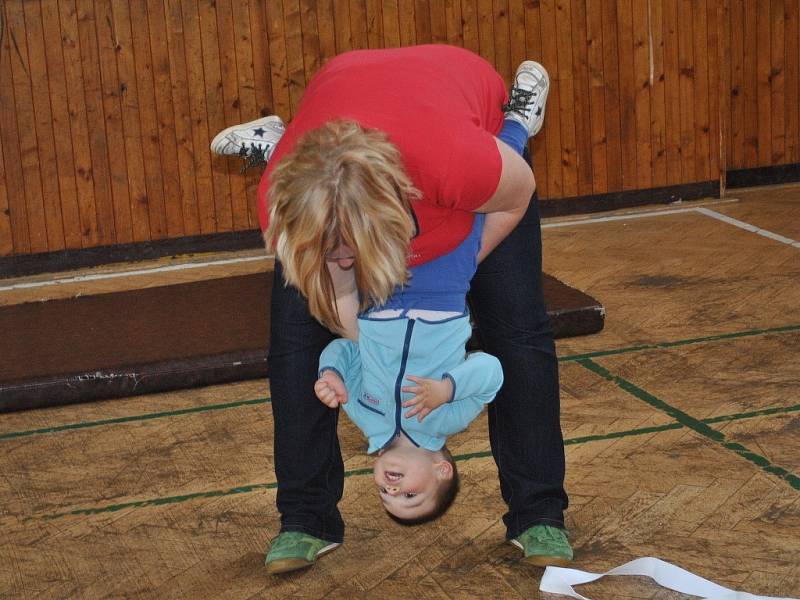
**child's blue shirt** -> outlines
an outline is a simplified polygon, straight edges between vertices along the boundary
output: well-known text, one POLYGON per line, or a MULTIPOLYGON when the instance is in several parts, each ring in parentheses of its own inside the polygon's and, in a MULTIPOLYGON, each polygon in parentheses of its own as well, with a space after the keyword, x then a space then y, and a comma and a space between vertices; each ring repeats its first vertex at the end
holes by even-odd
POLYGON ((436 322, 401 317, 386 319, 359 318, 359 342, 339 338, 327 345, 320 358, 320 374, 329 368, 335 370, 344 381, 348 394, 348 401, 343 407, 348 416, 362 431, 369 440, 369 454, 380 450, 402 431, 416 445, 434 451, 443 447, 448 436, 465 429, 469 424, 495 396, 503 382, 502 367, 495 357, 482 352, 466 355, 465 345, 472 333, 468 314, 436 322), (411 409, 400 406, 407 400, 413 398, 413 394, 402 392, 400 388, 414 383, 404 378, 408 375, 437 379, 449 377, 453 383, 454 393, 451 400, 432 411, 420 423, 416 416, 407 419, 403 414, 411 409))

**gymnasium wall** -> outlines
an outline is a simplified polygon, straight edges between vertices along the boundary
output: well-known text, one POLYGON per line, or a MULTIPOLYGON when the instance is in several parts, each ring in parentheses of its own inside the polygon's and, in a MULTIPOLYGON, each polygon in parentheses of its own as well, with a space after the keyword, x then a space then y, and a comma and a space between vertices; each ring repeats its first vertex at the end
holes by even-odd
POLYGON ((509 81, 517 63, 528 57, 543 62, 553 77, 545 127, 532 146, 540 194, 550 201, 719 180, 724 166, 737 169, 800 161, 798 157, 798 0, 135 0, 0 0, 0 257, 255 229, 255 172, 242 177, 235 162, 211 156, 207 146, 215 133, 228 125, 275 112, 289 120, 311 75, 332 55, 354 48, 377 48, 432 42, 458 44, 482 54, 509 81))

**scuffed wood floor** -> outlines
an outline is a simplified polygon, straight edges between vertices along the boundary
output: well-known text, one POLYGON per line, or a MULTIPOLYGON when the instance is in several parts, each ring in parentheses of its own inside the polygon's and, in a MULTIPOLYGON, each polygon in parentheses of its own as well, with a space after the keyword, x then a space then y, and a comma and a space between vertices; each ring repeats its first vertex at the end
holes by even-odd
MULTIPOLYGON (((642 555, 658 556, 729 587, 760 594, 800 596, 800 261, 800 193, 799 187, 733 191, 739 202, 705 204, 706 214, 694 204, 635 211, 621 219, 607 220, 608 215, 547 221, 544 231, 546 271, 600 299, 608 310, 603 334, 560 341, 562 420, 568 459, 567 488, 572 501, 567 517, 578 568, 600 572, 642 555), (721 219, 732 218, 784 237, 784 242, 721 219)), ((487 598, 536 598, 541 570, 519 562, 518 550, 503 542, 502 502, 483 417, 449 444, 459 459, 464 489, 453 510, 436 524, 410 529, 393 524, 374 499, 363 441, 344 417, 339 428, 348 474, 341 509, 348 525, 346 544, 305 573, 271 578, 262 569, 265 546, 277 528, 268 381, 252 381, 224 386, 0 416, 0 597, 17 598, 487 598)), ((593 599, 686 598, 641 578, 611 578, 579 589, 593 599)), ((157 285, 153 278, 119 279, 120 286, 157 285)), ((13 291, 0 292, 0 303, 20 301, 13 291)))

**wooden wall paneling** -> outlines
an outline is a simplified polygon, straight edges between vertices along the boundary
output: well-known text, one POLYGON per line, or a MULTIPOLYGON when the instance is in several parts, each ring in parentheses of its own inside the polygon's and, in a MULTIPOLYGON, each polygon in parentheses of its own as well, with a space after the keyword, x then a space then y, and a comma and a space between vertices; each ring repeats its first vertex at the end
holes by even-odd
POLYGON ((618 191, 622 189, 622 142, 621 119, 621 98, 618 55, 619 51, 616 0, 602 0, 603 65, 605 88, 605 116, 607 147, 607 173, 608 191, 618 191))
POLYGON ((317 20, 320 42, 320 54, 321 52, 320 67, 329 59, 336 55, 336 35, 334 23, 333 0, 318 0, 314 3, 316 6, 317 20))
MULTIPOLYGON (((241 121, 249 121, 259 116, 258 102, 256 96, 253 51, 252 31, 248 0, 232 0, 232 12, 235 41, 235 49, 238 86, 238 105, 241 121)), ((234 231, 258 228, 256 197, 256 190, 260 178, 257 170, 251 170, 244 175, 245 192, 241 198, 234 196, 234 231)), ((228 160, 228 169, 234 169, 239 178, 237 161, 228 160)), ((309 31, 309 38, 313 37, 309 31)), ((305 58, 305 46, 303 52, 305 58)))
POLYGON ((770 51, 771 44, 770 33, 770 0, 759 0, 756 14, 757 34, 756 46, 757 50, 757 109, 758 145, 757 166, 769 166, 772 155, 772 92, 770 82, 772 69, 770 51))
POLYGON ((745 149, 743 166, 758 166, 759 129, 758 71, 757 16, 756 18, 758 0, 744 0, 743 28, 744 44, 744 98, 745 108, 744 117, 745 139, 745 149))
POLYGON ((477 54, 480 54, 480 38, 478 22, 478 13, 477 0, 461 0, 460 4, 463 24, 462 31, 464 47, 477 54))
MULTIPOLYGON (((227 126, 225 93, 226 82, 231 75, 227 72, 223 73, 223 61, 228 51, 221 51, 227 44, 221 44, 218 16, 219 11, 227 12, 224 6, 224 0, 200 0, 197 4, 199 19, 202 49, 201 58, 205 87, 206 119, 202 119, 197 128, 195 151, 195 158, 199 172, 210 173, 214 191, 212 220, 207 223, 211 231, 231 231, 232 224, 231 182, 226 168, 214 167, 217 156, 213 160, 208 145, 213 136, 227 126)), ((239 122, 238 118, 231 121, 239 122)))
POLYGON ((651 38, 653 78, 650 94, 650 125, 652 168, 652 186, 657 187, 667 186, 666 126, 665 79, 665 64, 663 29, 663 2, 659 1, 648 1, 649 11, 648 21, 651 38))
MULTIPOLYGON (((265 3, 265 14, 267 26, 267 37, 269 41, 269 59, 272 91, 275 113, 279 115, 288 123, 292 116, 291 104, 288 86, 288 72, 284 29, 282 1, 278 0, 265 3)), ((338 51, 339 40, 337 35, 336 42, 338 51)))
POLYGON ((94 11, 94 6, 92 0, 76 0, 77 22, 80 50, 82 79, 84 87, 83 91, 89 137, 90 157, 90 168, 89 172, 93 182, 97 224, 97 235, 100 245, 116 244, 117 239, 109 151, 109 138, 106 131, 100 68, 99 63, 99 49, 97 39, 97 22, 94 11))
POLYGON ((385 0, 382 4, 382 23, 384 47, 389 48, 399 47, 401 44, 401 40, 399 14, 399 0, 385 0))
POLYGON ((649 11, 649 0, 632 2, 632 17, 635 103, 637 176, 636 187, 642 189, 653 187, 652 135, 651 130, 651 67, 653 59, 652 34, 649 11))
MULTIPOLYGON (((333 1, 334 30, 336 42, 336 47, 337 55, 353 49, 352 38, 350 30, 350 15, 349 2, 343 0, 333 1)), ((270 12, 277 9, 277 7, 271 7, 270 12)))
POLYGON ((770 36, 771 46, 770 50, 771 66, 769 77, 771 92, 771 150, 770 165, 785 164, 786 160, 785 85, 785 41, 784 4, 783 0, 770 0, 770 11, 771 31, 770 36))
MULTIPOLYGON (((548 179, 547 140, 547 132, 549 128, 551 111, 546 113, 543 129, 529 144, 538 193, 543 198, 549 196, 548 179)), ((543 56, 542 44, 541 7, 540 3, 525 3, 526 56, 541 63, 552 72, 552 65, 548 65, 543 56)), ((551 79, 551 91, 554 83, 551 79)))
POLYGON ((477 18, 479 48, 478 53, 489 62, 496 66, 493 19, 493 0, 478 0, 477 5, 477 18))
POLYGON ((555 32, 558 63, 556 71, 558 90, 558 104, 552 108, 558 107, 561 135, 561 150, 560 157, 562 176, 562 194, 567 197, 573 197, 578 195, 578 179, 576 133, 576 114, 578 110, 577 104, 584 102, 586 98, 577 98, 574 92, 574 73, 572 32, 570 27, 571 19, 569 0, 555 0, 555 32))
POLYGON ((383 30, 383 25, 382 4, 380 0, 366 0, 367 32, 368 47, 372 49, 384 48, 383 41, 384 37, 383 30))
MULTIPOLYGON (((252 60, 249 54, 249 34, 248 12, 245 4, 236 0, 216 0, 217 32, 222 80, 222 94, 224 121, 219 129, 209 128, 209 141, 221 130, 232 125, 251 120, 257 116, 254 110, 252 92, 252 74, 250 67, 252 60), (243 107, 243 96, 248 97, 247 107, 243 107), (246 34, 244 41, 239 40, 242 33, 246 34)), ((253 186, 253 178, 243 177, 239 172, 240 166, 237 161, 211 155, 212 169, 227 173, 230 189, 231 230, 235 231, 247 229, 250 224, 250 211, 248 205, 248 182, 253 186)), ((298 54, 302 63, 302 50, 298 54)))
POLYGON ((119 45, 114 25, 114 19, 111 3, 95 3, 95 20, 101 81, 103 114, 105 118, 105 131, 108 142, 108 147, 116 234, 115 243, 129 243, 137 239, 134 230, 134 217, 131 212, 132 206, 130 191, 131 181, 129 177, 120 97, 121 93, 121 83, 118 72, 116 56, 119 45))
MULTIPOLYGON (((447 36, 447 43, 458 46, 464 46, 464 41, 461 4, 460 0, 445 0, 445 17, 447 36)), ((524 36, 524 26, 521 26, 522 35, 524 36)))
POLYGON ((591 93, 589 84, 588 57, 587 8, 585 1, 577 0, 572 0, 570 9, 571 18, 574 83, 576 138, 576 153, 575 158, 577 170, 578 184, 577 194, 582 196, 593 194, 592 174, 593 170, 592 161, 591 93))
MULTIPOLYGON (((273 100, 271 84, 271 73, 268 36, 264 3, 260 0, 248 0, 250 32, 250 38, 253 81, 256 109, 251 118, 277 114, 273 100)), ((249 219, 251 228, 259 228, 257 188, 260 179, 261 171, 255 170, 247 173, 248 190, 247 195, 249 219)), ((317 27, 317 18, 318 2, 309 2, 311 10, 306 18, 314 21, 314 26, 317 27)), ((331 34, 331 45, 335 50, 335 44, 331 34)), ((279 115, 286 120, 289 115, 279 115)), ((320 55, 323 51, 318 47, 320 55)))
MULTIPOLYGON (((249 114, 247 119, 243 119, 240 108, 240 86, 243 82, 238 73, 238 63, 236 55, 236 39, 232 0, 214 0, 211 4, 214 10, 207 13, 215 18, 209 22, 214 29, 213 38, 216 42, 217 57, 214 66, 219 68, 219 84, 214 94, 216 101, 213 105, 215 111, 209 111, 209 123, 208 139, 209 143, 218 132, 231 125, 240 123, 244 120, 252 120, 249 114), (219 119, 213 121, 212 115, 219 119)), ((222 200, 223 213, 220 213, 220 205, 216 207, 218 219, 217 231, 229 231, 247 227, 249 219, 246 197, 246 179, 238 174, 239 166, 236 161, 214 155, 209 152, 208 154, 214 178, 221 180, 220 186, 228 196, 222 200)), ((302 51, 297 53, 302 62, 302 51)), ((207 46, 204 38, 204 55, 207 46)), ((201 18, 206 14, 201 10, 201 18)))
POLYGON ((729 125, 728 152, 728 167, 734 169, 742 168, 745 163, 745 156, 746 134, 745 129, 746 99, 744 64, 744 4, 739 0, 735 0, 730 3, 729 26, 729 45, 730 49, 729 60, 731 67, 730 110, 728 114, 729 125))
MULTIPOLYGON (((31 88, 35 121, 27 125, 35 131, 36 142, 39 162, 37 166, 41 178, 47 237, 48 251, 65 249, 64 221, 60 195, 58 159, 56 152, 55 132, 52 113, 47 62, 40 4, 36 2, 23 2, 28 61, 27 68, 31 81, 31 88)), ((71 197, 67 191, 71 209, 77 209, 73 187, 71 197)), ((64 98, 60 98, 55 101, 60 104, 64 98)))
POLYGON ((319 24, 317 18, 317 3, 312 0, 300 0, 300 20, 301 34, 303 46, 303 62, 306 78, 306 84, 310 80, 319 69, 322 64, 322 52, 320 48, 319 24))
MULTIPOLYGON (((111 31, 113 35, 116 55, 121 125, 123 136, 120 142, 125 154, 129 193, 130 208, 134 241, 147 241, 151 239, 150 206, 144 165, 143 148, 147 142, 143 138, 143 133, 140 120, 141 113, 153 107, 145 105, 140 107, 138 92, 138 74, 143 74, 145 64, 135 64, 130 11, 128 2, 124 0, 111 0, 111 31)), ((153 226, 159 234, 163 231, 163 221, 157 216, 153 226)), ((138 26, 146 26, 146 20, 138 26)))
POLYGON ((679 0, 678 7, 678 38, 680 81, 680 104, 681 110, 680 129, 681 133, 680 146, 682 161, 683 182, 696 181, 695 164, 695 70, 693 50, 694 46, 693 23, 693 16, 691 0, 679 0))
POLYGON ((77 196, 75 160, 70 131, 70 121, 64 57, 62 47, 63 43, 53 43, 62 39, 62 34, 57 4, 50 2, 40 3, 42 29, 41 29, 44 53, 46 81, 49 85, 45 89, 49 97, 51 124, 53 135, 57 172, 57 180, 54 184, 59 193, 52 201, 60 205, 59 209, 62 219, 64 246, 71 249, 77 249, 82 247, 80 210, 77 196))
POLYGON ((707 181, 711 179, 716 179, 716 175, 711 175, 709 165, 709 156, 712 150, 710 143, 709 86, 708 55, 708 26, 706 10, 706 4, 715 0, 700 0, 693 3, 694 15, 693 22, 694 89, 695 139, 695 181, 707 181))
POLYGON ((716 56, 720 72, 720 76, 717 82, 718 106, 717 131, 719 153, 717 169, 720 183, 720 197, 724 198, 726 194, 726 175, 729 161, 727 140, 730 136, 730 122, 729 118, 731 98, 730 94, 731 84, 730 9, 731 0, 715 0, 717 49, 716 56))
MULTIPOLYGON (((5 170, 5 155, 2 142, 2 135, 0 132, 0 256, 9 256, 15 251, 14 240, 12 229, 11 212, 9 203, 6 173, 5 170)), ((0 123, 0 130, 2 126, 0 123)))
POLYGON ((800 162, 800 3, 796 0, 784 0, 784 7, 786 16, 785 27, 785 111, 786 137, 786 162, 791 164, 800 162))
POLYGON ((415 12, 415 4, 414 0, 399 0, 398 9, 400 40, 400 45, 403 46, 413 45, 417 43, 416 33, 415 12))
POLYGON ((510 33, 510 63, 511 71, 508 83, 511 84, 515 72, 520 63, 530 58, 527 53, 526 46, 525 0, 510 0, 508 8, 508 17, 510 33))
POLYGON ((0 43, 0 80, 7 83, 0 86, 0 146, 2 146, 2 157, 3 171, 0 178, 6 191, 7 203, 3 210, 8 210, 7 215, 12 236, 2 244, 4 253, 8 247, 8 254, 14 253, 27 254, 31 252, 31 246, 29 230, 24 177, 20 155, 20 147, 17 122, 17 115, 11 64, 16 59, 12 55, 14 47, 12 43, 6 10, 7 5, 0 5, 0 15, 3 19, 2 36, 0 43), (15 190, 9 196, 6 190, 15 190))
POLYGON ((509 4, 508 0, 495 0, 493 3, 493 16, 492 21, 494 42, 495 68, 508 86, 511 82, 517 65, 511 65, 511 35, 509 17, 509 4))
MULTIPOLYGON (((165 155, 170 151, 170 125, 174 127, 176 159, 178 166, 177 178, 180 189, 180 216, 176 210, 168 211, 170 227, 179 231, 176 219, 181 218, 180 235, 197 235, 201 232, 199 197, 210 192, 208 178, 198 179, 194 158, 193 105, 202 100, 193 94, 201 94, 203 89, 202 80, 190 75, 187 50, 194 42, 194 33, 191 27, 184 27, 184 11, 181 0, 166 0, 164 7, 166 23, 166 41, 169 65, 170 94, 163 97, 159 93, 159 109, 161 121, 162 142, 165 155)), ((154 14, 158 0, 148 0, 149 13, 154 14)), ((151 45, 158 47, 158 40, 151 40, 151 45)))
POLYGON ((306 74, 304 68, 302 40, 303 36, 299 2, 295 0, 284 0, 283 6, 284 10, 284 22, 287 59, 287 67, 289 79, 289 90, 292 113, 294 115, 300 102, 306 87, 306 74))
POLYGON ((540 135, 544 134, 544 140, 547 146, 546 163, 547 167, 545 173, 547 184, 547 197, 562 197, 564 193, 562 161, 561 118, 561 109, 560 92, 561 88, 558 58, 558 39, 554 33, 557 29, 554 0, 541 0, 539 14, 541 42, 542 64, 549 69, 551 84, 547 104, 549 109, 546 113, 545 125, 540 135))
POLYGON ((448 43, 447 20, 446 13, 445 0, 430 0, 430 10, 429 8, 430 19, 431 41, 434 43, 448 43))
POLYGON ((366 6, 365 0, 349 0, 350 8, 350 25, 352 45, 353 49, 364 49, 369 47, 368 38, 368 28, 366 6))
POLYGON ((632 0, 617 0, 618 47, 620 106, 622 185, 623 190, 637 189, 637 138, 636 105, 637 81, 635 75, 632 0))
MULTIPOLYGON (((181 0, 184 49, 186 60, 186 72, 189 91, 190 127, 192 144, 191 150, 197 195, 195 199, 200 234, 212 233, 217 230, 216 200, 215 196, 217 187, 213 179, 208 144, 210 138, 207 102, 207 85, 204 65, 202 31, 198 4, 191 0, 181 0)), ((213 85, 209 93, 214 93, 213 85)))
POLYGON ((667 185, 677 185, 684 181, 683 176, 681 138, 682 134, 681 125, 681 82, 682 76, 680 70, 678 27, 679 29, 678 10, 678 0, 664 0, 663 7, 664 60, 665 82, 664 90, 665 96, 665 123, 666 127, 665 140, 667 163, 667 185))
POLYGON ((432 43, 431 10, 431 4, 429 0, 415 0, 414 5, 414 20, 416 40, 416 44, 428 44, 432 43))
MULTIPOLYGON (((155 75, 150 42, 149 21, 146 2, 141 2, 130 3, 130 18, 135 68, 136 93, 138 98, 137 109, 141 133, 141 146, 147 194, 146 203, 149 213, 150 235, 151 239, 162 239, 168 236, 163 175, 159 138, 160 132, 155 95, 155 75)), ((169 199, 177 202, 179 194, 169 199)))
POLYGON ((590 126, 592 181, 592 193, 600 194, 608 192, 608 176, 606 121, 605 99, 606 87, 603 66, 603 51, 602 0, 586 0, 587 24, 587 62, 589 81, 590 126))
MULTIPOLYGON (((181 172, 178 159, 177 133, 175 119, 176 107, 173 102, 168 28, 165 2, 157 0, 148 0, 143 4, 142 13, 138 18, 146 18, 147 26, 147 37, 140 35, 134 36, 134 42, 138 49, 137 54, 142 55, 148 52, 152 66, 152 89, 148 91, 152 96, 152 115, 143 116, 143 127, 149 131, 154 125, 145 122, 152 118, 155 126, 155 132, 151 141, 153 148, 147 151, 157 153, 154 164, 149 163, 150 159, 146 159, 146 170, 155 169, 160 180, 162 192, 164 237, 173 238, 184 234, 183 209, 184 202, 181 178, 187 176, 181 172)), ((144 80, 140 86, 140 95, 146 83, 144 80)), ((154 179, 156 175, 148 175, 154 179)))
POLYGON ((720 125, 721 115, 720 108, 722 96, 728 94, 729 86, 726 82, 725 88, 719 87, 722 81, 727 80, 724 71, 725 65, 720 65, 719 43, 721 26, 718 20, 718 6, 722 4, 722 0, 706 0, 706 9, 707 34, 705 42, 705 52, 707 60, 708 118, 708 140, 709 146, 708 157, 709 180, 719 180, 721 155, 720 125))
MULTIPOLYGON (((278 114, 274 105, 271 82, 271 74, 268 32, 264 4, 261 0, 248 0, 251 35, 254 87, 259 116, 266 116, 272 114, 278 114)), ((313 7, 320 7, 323 3, 310 1, 313 7)), ((335 52, 335 44, 331 36, 331 46, 335 52)), ((322 54, 322 41, 320 35, 320 51, 322 54)), ((285 119, 289 115, 280 115, 285 119)))
POLYGON ((19 158, 22 166, 26 211, 27 212, 31 252, 44 252, 50 250, 45 214, 45 205, 37 137, 31 74, 29 65, 27 36, 22 2, 18 1, 6 4, 6 11, 8 34, 12 42, 11 62, 15 107, 19 146, 19 158))

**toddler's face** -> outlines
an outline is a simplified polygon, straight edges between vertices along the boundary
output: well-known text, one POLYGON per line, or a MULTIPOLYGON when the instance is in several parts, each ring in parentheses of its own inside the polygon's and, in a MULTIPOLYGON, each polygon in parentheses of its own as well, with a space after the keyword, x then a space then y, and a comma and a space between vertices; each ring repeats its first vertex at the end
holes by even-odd
POLYGON ((374 481, 382 502, 387 511, 400 518, 412 519, 434 511, 440 479, 437 475, 436 464, 428 451, 418 448, 392 448, 382 452, 375 461, 373 468, 374 481))

